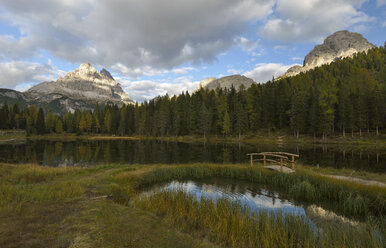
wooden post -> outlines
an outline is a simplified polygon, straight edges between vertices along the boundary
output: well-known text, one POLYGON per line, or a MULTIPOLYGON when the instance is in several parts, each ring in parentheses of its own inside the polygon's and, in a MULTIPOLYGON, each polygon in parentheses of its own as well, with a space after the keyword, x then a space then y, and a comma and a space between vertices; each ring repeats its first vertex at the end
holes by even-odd
POLYGON ((292 169, 295 169, 295 162, 294 157, 292 154, 292 159, 291 163, 292 165, 292 169))
POLYGON ((263 155, 264 165, 265 167, 266 165, 266 155, 263 155))
POLYGON ((280 170, 282 173, 283 169, 283 158, 280 158, 280 167, 281 165, 280 170))
POLYGON ((253 156, 254 155, 250 154, 250 163, 252 167, 253 165, 253 156))

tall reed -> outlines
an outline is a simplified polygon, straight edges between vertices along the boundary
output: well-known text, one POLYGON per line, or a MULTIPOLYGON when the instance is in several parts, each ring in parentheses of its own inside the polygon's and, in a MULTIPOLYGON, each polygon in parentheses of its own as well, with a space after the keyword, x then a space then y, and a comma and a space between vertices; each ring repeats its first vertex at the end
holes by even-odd
POLYGON ((185 231, 197 233, 206 237, 211 241, 227 247, 343 247, 382 247, 383 244, 379 234, 373 230, 369 230, 366 225, 362 225, 355 227, 350 226, 340 229, 333 227, 325 227, 322 229, 317 229, 305 216, 294 216, 289 214, 277 213, 266 211, 255 212, 240 204, 226 199, 217 199, 215 202, 210 199, 203 197, 198 199, 197 196, 176 190, 178 191, 164 191, 153 194, 140 197, 135 200, 135 206, 154 212, 158 215, 166 217, 171 223, 185 231))
POLYGON ((127 178, 128 182, 130 182, 137 191, 144 187, 163 182, 172 180, 187 179, 200 179, 214 177, 220 177, 245 180, 272 187, 297 201, 317 203, 326 207, 333 207, 333 210, 348 217, 360 218, 363 220, 370 216, 380 217, 384 218, 386 211, 386 190, 378 187, 363 186, 347 182, 301 172, 292 174, 279 173, 255 167, 211 165, 199 164, 193 165, 157 168, 139 176, 127 178))

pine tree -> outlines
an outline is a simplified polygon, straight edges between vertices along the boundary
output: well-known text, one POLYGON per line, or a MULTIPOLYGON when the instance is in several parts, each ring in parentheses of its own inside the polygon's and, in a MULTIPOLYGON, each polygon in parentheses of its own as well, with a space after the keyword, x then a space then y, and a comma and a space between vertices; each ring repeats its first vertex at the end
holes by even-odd
POLYGON ((6 100, 0 110, 0 129, 8 129, 9 127, 9 118, 8 120, 9 108, 7 102, 6 100))
POLYGON ((63 133, 63 126, 62 122, 59 118, 56 120, 55 131, 55 132, 60 134, 63 133))
POLYGON ((293 130, 295 135, 298 139, 299 133, 300 131, 304 132, 307 122, 307 112, 304 110, 307 109, 307 96, 305 92, 301 92, 294 93, 292 97, 291 103, 291 107, 289 112, 290 120, 290 125, 293 130))
POLYGON ((241 139, 241 135, 245 133, 248 129, 248 117, 246 108, 243 105, 243 103, 241 99, 237 102, 236 107, 236 114, 237 118, 236 123, 236 127, 239 139, 239 140, 241 139))
POLYGON ((126 108, 123 106, 120 111, 120 121, 118 129, 119 135, 123 136, 126 135, 126 127, 127 123, 126 116, 126 108))
POLYGON ((46 128, 47 132, 54 132, 55 126, 56 125, 55 118, 51 110, 50 110, 48 114, 47 113, 46 122, 46 128))
POLYGON ((94 111, 93 122, 93 132, 95 133, 99 133, 101 128, 100 121, 99 123, 99 118, 98 118, 96 113, 94 111))
POLYGON ((42 108, 39 108, 39 109, 36 121, 36 126, 37 134, 39 134, 40 135, 45 133, 46 131, 45 123, 44 112, 42 108))
POLYGON ((105 114, 104 120, 104 124, 105 132, 110 133, 111 133, 112 129, 111 130, 112 124, 111 126, 112 118, 111 114, 110 109, 108 109, 105 114))
POLYGON ((231 132, 231 123, 228 111, 226 111, 224 115, 222 131, 223 135, 229 135, 231 132))
POLYGON ((211 125, 211 114, 208 109, 205 105, 206 104, 202 104, 201 111, 201 131, 205 138, 208 133, 209 133, 211 125))
POLYGON ((86 130, 87 132, 91 132, 92 131, 93 119, 91 112, 89 112, 91 111, 87 112, 86 116, 85 120, 86 118, 86 130))
POLYGON ((81 117, 78 128, 79 128, 80 131, 83 132, 87 130, 87 122, 86 118, 84 114, 82 114, 81 117))

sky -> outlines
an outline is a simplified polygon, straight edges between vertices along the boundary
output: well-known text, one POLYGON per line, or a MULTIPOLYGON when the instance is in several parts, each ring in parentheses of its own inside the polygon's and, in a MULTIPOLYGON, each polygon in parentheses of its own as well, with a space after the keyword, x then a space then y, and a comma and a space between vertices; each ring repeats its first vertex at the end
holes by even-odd
POLYGON ((245 75, 260 83, 281 75, 291 66, 303 63, 304 56, 317 44, 322 43, 325 37, 339 30, 347 30, 360 33, 372 43, 378 46, 383 45, 386 40, 386 0, 208 0, 11 0, 0 0, 0 88, 9 88, 24 91, 40 82, 54 80, 77 68, 82 62, 90 62, 98 71, 106 67, 133 100, 142 102, 167 93, 171 95, 180 93, 187 90, 192 92, 201 80, 208 77, 220 77, 236 74, 245 75))

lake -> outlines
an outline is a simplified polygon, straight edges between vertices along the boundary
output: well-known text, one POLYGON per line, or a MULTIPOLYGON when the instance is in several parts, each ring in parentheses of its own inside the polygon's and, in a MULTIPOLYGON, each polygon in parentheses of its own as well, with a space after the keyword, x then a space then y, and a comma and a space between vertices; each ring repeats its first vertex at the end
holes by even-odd
POLYGON ((324 167, 328 166, 338 168, 349 168, 374 172, 386 172, 386 151, 375 147, 370 149, 349 148, 338 145, 304 145, 300 146, 293 144, 280 145, 274 144, 255 144, 231 143, 198 143, 164 142, 157 140, 114 140, 92 141, 81 140, 73 141, 28 140, 24 143, 6 144, 0 144, 0 162, 15 163, 36 163, 46 166, 91 166, 106 163, 124 164, 185 163, 201 162, 224 163, 248 163, 247 153, 253 152, 276 151, 282 151, 300 154, 299 163, 324 167))

